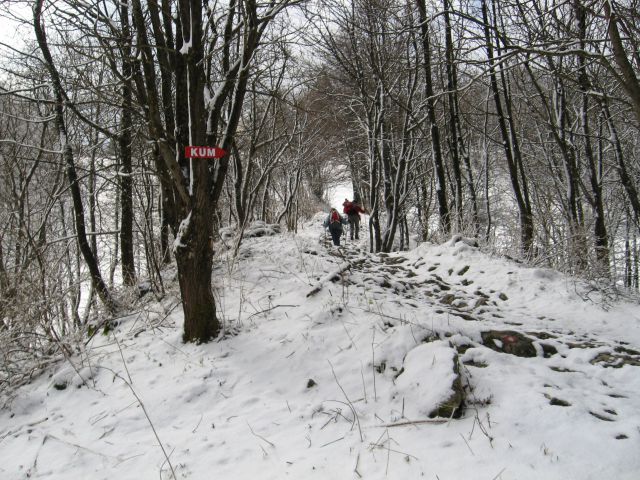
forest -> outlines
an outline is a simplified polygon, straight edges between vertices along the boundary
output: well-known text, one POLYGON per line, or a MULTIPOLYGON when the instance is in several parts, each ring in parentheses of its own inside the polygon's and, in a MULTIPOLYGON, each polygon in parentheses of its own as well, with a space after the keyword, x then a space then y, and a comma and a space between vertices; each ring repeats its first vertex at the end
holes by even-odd
POLYGON ((37 0, 0 2, 3 33, 0 49, 0 342, 3 361, 0 390, 24 383, 58 354, 72 355, 76 343, 108 325, 144 292, 162 299, 166 286, 165 267, 175 264, 184 313, 184 342, 205 343, 216 337, 221 330, 212 275, 220 251, 238 252, 244 233, 254 223, 276 224, 291 233, 320 210, 327 211, 327 190, 346 183, 370 215, 364 228, 370 252, 406 251, 418 242, 443 243, 456 234, 475 237, 484 250, 581 278, 601 289, 638 289, 640 204, 640 5, 637 0, 439 0, 252 0, 188 1, 37 0), (187 158, 187 146, 219 147, 227 153, 218 159, 187 158))

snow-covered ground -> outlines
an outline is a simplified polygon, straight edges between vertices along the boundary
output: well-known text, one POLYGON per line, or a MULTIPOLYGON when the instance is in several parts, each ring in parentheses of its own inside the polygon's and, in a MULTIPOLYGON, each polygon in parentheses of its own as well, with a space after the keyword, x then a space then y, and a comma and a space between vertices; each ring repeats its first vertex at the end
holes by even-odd
POLYGON ((413 251, 386 255, 369 255, 363 245, 350 242, 340 250, 325 246, 320 215, 299 234, 246 239, 236 263, 221 261, 214 273, 226 335, 218 341, 204 345, 182 344, 182 314, 175 291, 158 304, 150 300, 121 322, 114 335, 94 337, 84 352, 19 390, 8 407, 0 411, 0 479, 167 479, 172 477, 191 479, 468 479, 537 480, 598 479, 635 480, 640 478, 640 314, 637 303, 607 298, 556 272, 526 267, 484 254, 463 239, 442 245, 422 245, 413 251), (429 414, 451 395, 457 369, 466 397, 462 418, 429 418, 429 414), (511 355, 509 342, 522 333, 530 342, 532 357, 511 355))

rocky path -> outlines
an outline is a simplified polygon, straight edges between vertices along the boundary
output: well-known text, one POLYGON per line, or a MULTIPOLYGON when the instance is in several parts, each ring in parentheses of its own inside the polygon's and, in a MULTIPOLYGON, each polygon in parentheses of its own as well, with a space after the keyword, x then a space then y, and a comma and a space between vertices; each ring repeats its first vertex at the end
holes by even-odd
MULTIPOLYGON (((361 244, 350 242, 338 249, 325 245, 326 250, 342 266, 327 277, 330 281, 342 283, 345 287, 363 293, 371 298, 395 298, 396 314, 385 316, 385 325, 390 331, 409 318, 420 318, 421 314, 448 318, 447 325, 434 327, 431 335, 426 336, 422 341, 447 340, 456 351, 461 385, 464 391, 456 407, 491 401, 490 381, 482 371, 487 369, 495 355, 510 355, 521 358, 518 367, 541 372, 538 377, 546 379, 549 370, 553 371, 554 383, 545 382, 531 387, 544 396, 550 406, 575 409, 604 422, 618 422, 622 420, 625 401, 624 375, 612 375, 612 371, 627 366, 640 366, 640 352, 622 339, 604 340, 588 332, 562 329, 556 326, 556 319, 536 314, 523 305, 514 305, 507 294, 479 281, 472 275, 474 267, 465 264, 454 269, 441 263, 438 258, 412 258, 404 253, 372 254, 366 251, 361 244), (593 392, 584 397, 583 391, 593 392)), ((477 249, 473 241, 460 237, 451 243, 460 243, 464 249, 477 249)), ((629 434, 621 430, 614 438, 627 439, 629 434)), ((395 366, 396 371, 402 371, 403 366, 395 366)), ((500 372, 507 376, 518 373, 500 372)), ((443 414, 453 414, 450 409, 443 414)))

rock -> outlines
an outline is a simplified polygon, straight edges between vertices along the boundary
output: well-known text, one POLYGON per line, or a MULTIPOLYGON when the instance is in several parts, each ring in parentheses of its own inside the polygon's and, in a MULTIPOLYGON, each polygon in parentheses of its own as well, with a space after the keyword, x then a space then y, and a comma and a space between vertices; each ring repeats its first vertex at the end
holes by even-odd
POLYGON ((440 303, 443 304, 450 305, 454 302, 456 298, 455 295, 451 294, 446 294, 440 299, 440 303))
POLYGON ((540 343, 540 345, 543 351, 543 355, 545 358, 549 358, 554 355, 558 353, 556 347, 547 343, 540 343))
POLYGON ((452 418, 460 418, 463 410, 465 397, 458 365, 458 356, 455 355, 453 366, 453 370, 455 374, 455 378, 451 386, 452 391, 451 396, 441 403, 437 408, 430 412, 428 416, 431 418, 437 417, 452 418))
POLYGON ((424 343, 414 348, 408 352, 404 360, 402 369, 396 378, 397 395, 395 397, 402 400, 402 410, 405 417, 411 419, 440 417, 451 418, 457 418, 461 416, 464 405, 464 391, 458 366, 458 355, 455 349, 448 341, 435 340, 428 343, 424 343))
POLYGON ((602 352, 590 361, 591 364, 600 364, 606 368, 620 368, 625 365, 634 366, 640 366, 640 358, 622 353, 610 352, 612 353, 602 352))
POLYGON ((470 266, 468 265, 465 266, 457 272, 457 275, 461 276, 463 275, 469 270, 470 266))
POLYGON ((484 306, 488 304, 488 301, 486 297, 479 297, 474 304, 473 309, 477 308, 481 306, 484 306))
POLYGON ((518 332, 509 330, 503 331, 492 330, 481 333, 483 345, 497 352, 506 353, 522 357, 536 357, 537 353, 535 348, 531 339, 518 332))
POLYGON ((77 367, 77 369, 71 366, 66 366, 56 373, 53 377, 50 386, 57 390, 65 390, 67 387, 72 386, 79 388, 86 384, 87 381, 95 378, 97 371, 95 368, 91 368, 87 366, 83 367, 77 367))
POLYGON ((457 234, 459 235, 454 235, 449 242, 449 245, 453 246, 460 242, 470 247, 473 247, 478 248, 479 246, 478 240, 475 238, 469 237, 465 237, 461 235, 457 234))
POLYGON ((152 292, 152 287, 150 282, 149 281, 145 281, 140 283, 139 283, 137 287, 138 289, 138 297, 141 298, 148 294, 152 292))

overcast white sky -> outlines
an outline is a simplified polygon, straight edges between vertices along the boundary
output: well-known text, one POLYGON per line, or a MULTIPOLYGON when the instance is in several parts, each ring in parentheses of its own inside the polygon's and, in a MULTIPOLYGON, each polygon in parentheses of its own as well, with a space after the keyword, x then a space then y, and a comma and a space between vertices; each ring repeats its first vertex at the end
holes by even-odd
POLYGON ((24 24, 24 22, 30 22, 32 17, 32 11, 30 7, 27 3, 33 3, 31 2, 0 1, 0 43, 5 44, 0 46, 0 51, 6 50, 8 46, 19 48, 25 38, 33 38, 33 31, 29 24, 24 24))

